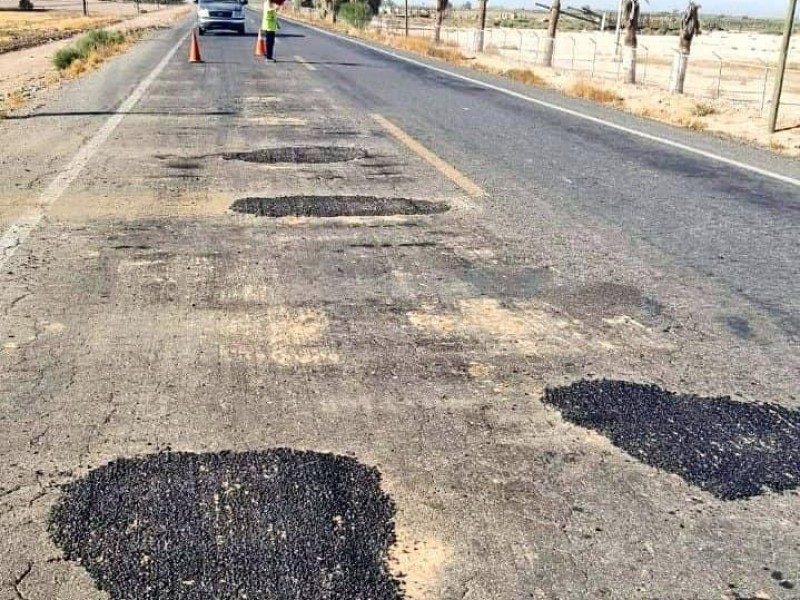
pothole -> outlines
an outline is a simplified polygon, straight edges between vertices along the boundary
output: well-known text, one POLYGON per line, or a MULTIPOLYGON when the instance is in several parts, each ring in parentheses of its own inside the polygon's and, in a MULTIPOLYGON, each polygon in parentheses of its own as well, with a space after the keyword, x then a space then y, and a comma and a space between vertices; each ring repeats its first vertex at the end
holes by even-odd
POLYGON ((182 170, 194 170, 202 168, 201 164, 195 161, 185 160, 179 160, 170 160, 166 166, 171 169, 182 170))
POLYGON ((272 198, 247 198, 236 200, 230 208, 236 212, 268 217, 304 216, 309 217, 340 217, 415 215, 428 215, 446 212, 450 208, 446 203, 400 198, 388 198, 365 196, 289 196, 272 198))
POLYGON ((370 598, 374 600, 398 600, 402 597, 400 581, 389 570, 390 547, 395 543, 394 503, 382 490, 380 472, 349 457, 280 448, 261 452, 165 453, 113 461, 66 486, 51 515, 50 533, 68 560, 80 562, 101 589, 115 599, 236 600, 251 598, 320 600, 334 598, 370 598))
POLYGON ((566 387, 546 389, 544 402, 558 409, 566 420, 605 435, 615 445, 646 464, 678 475, 688 482, 723 500, 747 499, 769 490, 779 492, 796 488, 800 483, 800 444, 797 433, 800 429, 800 412, 776 404, 739 402, 728 397, 706 398, 671 393, 656 386, 621 381, 583 380, 566 387))
POLYGON ((308 146, 306 147, 280 147, 241 152, 229 152, 222 155, 225 160, 237 160, 247 162, 267 164, 296 163, 309 164, 321 164, 351 161, 368 157, 368 152, 362 148, 327 146, 308 146))

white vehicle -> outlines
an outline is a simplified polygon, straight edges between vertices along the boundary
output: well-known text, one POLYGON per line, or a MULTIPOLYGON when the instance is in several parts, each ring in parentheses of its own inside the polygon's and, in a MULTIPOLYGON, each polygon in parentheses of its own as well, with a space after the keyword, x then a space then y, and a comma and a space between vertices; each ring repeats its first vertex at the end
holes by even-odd
POLYGON ((235 31, 242 35, 246 33, 245 24, 244 7, 249 0, 193 0, 197 5, 197 13, 198 33, 203 36, 207 30, 224 30, 235 31))

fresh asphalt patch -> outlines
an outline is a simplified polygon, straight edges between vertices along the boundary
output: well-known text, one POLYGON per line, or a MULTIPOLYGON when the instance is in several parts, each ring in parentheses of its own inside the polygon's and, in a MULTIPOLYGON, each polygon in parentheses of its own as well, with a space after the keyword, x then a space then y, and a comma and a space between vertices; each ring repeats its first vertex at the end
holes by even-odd
POLYGON ((236 200, 230 208, 235 212, 275 218, 290 216, 318 217, 363 216, 428 215, 446 212, 450 208, 446 203, 400 198, 388 198, 364 196, 288 196, 286 197, 264 198, 255 197, 236 200))
POLYGON ((67 559, 80 562, 98 586, 116 600, 226 600, 230 599, 311 600, 396 600, 402 597, 400 582, 391 575, 387 563, 388 550, 394 542, 394 504, 381 490, 379 472, 349 457, 287 449, 275 449, 263 452, 161 453, 133 459, 118 459, 63 487, 63 495, 52 510, 50 532, 67 559))
POLYGON ((368 152, 360 148, 329 146, 307 146, 305 147, 281 147, 239 152, 231 152, 221 155, 226 160, 236 160, 254 163, 273 164, 321 164, 351 161, 368 157, 368 152))
POLYGON ((800 413, 775 404, 737 402, 728 397, 709 398, 671 393, 656 386, 621 381, 583 380, 569 386, 546 389, 544 401, 560 410, 565 419, 577 425, 597 431, 608 437, 612 443, 646 464, 677 474, 690 483, 724 500, 746 499, 768 490, 779 491, 794 489, 800 482, 800 413))

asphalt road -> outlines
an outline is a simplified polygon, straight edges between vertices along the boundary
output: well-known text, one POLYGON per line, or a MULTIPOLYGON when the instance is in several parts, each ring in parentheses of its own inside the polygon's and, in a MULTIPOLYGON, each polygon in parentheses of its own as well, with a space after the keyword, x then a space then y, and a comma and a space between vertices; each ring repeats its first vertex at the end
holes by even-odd
POLYGON ((203 65, 186 63, 188 24, 158 34, 92 75, 54 91, 39 104, 0 123, 0 397, 0 600, 105 598, 150 597, 159 588, 189 599, 268 589, 292 598, 292 581, 302 581, 305 597, 338 598, 394 593, 400 580, 408 598, 795 598, 800 584, 800 465, 792 430, 797 424, 800 320, 798 217, 800 167, 769 154, 469 72, 470 81, 403 60, 284 21, 274 65, 253 58, 254 37, 202 36, 203 65), (262 555, 271 542, 281 549, 269 573, 239 584, 251 547, 262 555), (276 479, 258 472, 278 446, 310 453, 276 479), (482 82, 590 115, 594 121, 500 92, 482 82), (569 385, 599 378, 658 386, 607 385, 595 403, 592 384, 569 385), (325 541, 319 577, 309 575, 316 531, 325 541), (200 570, 175 547, 195 548, 208 570, 200 570), (325 217, 262 216, 319 210, 325 217), (246 496, 285 504, 259 509, 246 496), (347 514, 360 515, 365 528, 348 527, 347 514), (95 562, 85 569, 64 555, 95 562), (698 148, 694 154, 658 139, 698 148), (636 136, 598 121, 644 132, 636 136))

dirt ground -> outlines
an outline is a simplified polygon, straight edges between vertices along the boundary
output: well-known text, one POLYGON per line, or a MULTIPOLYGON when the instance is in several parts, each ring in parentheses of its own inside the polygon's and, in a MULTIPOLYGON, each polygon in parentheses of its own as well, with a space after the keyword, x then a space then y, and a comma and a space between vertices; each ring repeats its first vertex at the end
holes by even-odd
POLYGON ((0 53, 24 49, 57 39, 63 39, 91 29, 119 22, 119 18, 108 15, 99 15, 86 17, 69 12, 51 11, 38 11, 26 12, 1 10, 0 15, 0 53))
MULTIPOLYGON (((18 108, 34 99, 42 89, 59 84, 61 77, 50 61, 57 50, 72 42, 74 35, 67 38, 12 52, 0 54, 0 110, 18 108)), ((153 6, 148 6, 146 14, 136 15, 134 6, 130 4, 103 2, 90 6, 91 23, 114 23, 107 28, 114 30, 128 31, 165 26, 186 15, 190 8, 184 5, 180 5, 157 9, 153 6), (94 17, 95 10, 104 12, 102 16, 94 17)), ((66 15, 70 14, 73 22, 80 23, 82 18, 59 10, 59 13, 41 13, 45 15, 55 14, 54 19, 66 19, 66 15)), ((26 13, 6 13, 0 10, 0 23, 8 15, 18 15, 26 13)))
MULTIPOLYGON (((648 87, 627 85, 619 82, 591 80, 584 75, 569 73, 535 66, 532 71, 543 80, 544 85, 555 88, 569 95, 574 95, 574 90, 587 87, 611 98, 610 103, 622 110, 644 117, 700 131, 704 131, 761 145, 782 154, 794 157, 800 156, 800 114, 794 119, 785 109, 778 133, 770 135, 767 131, 766 119, 762 117, 759 105, 745 104, 727 99, 712 99, 688 95, 678 95, 648 87)), ((478 55, 474 62, 483 67, 501 72, 517 67, 501 57, 488 55, 478 55)))

